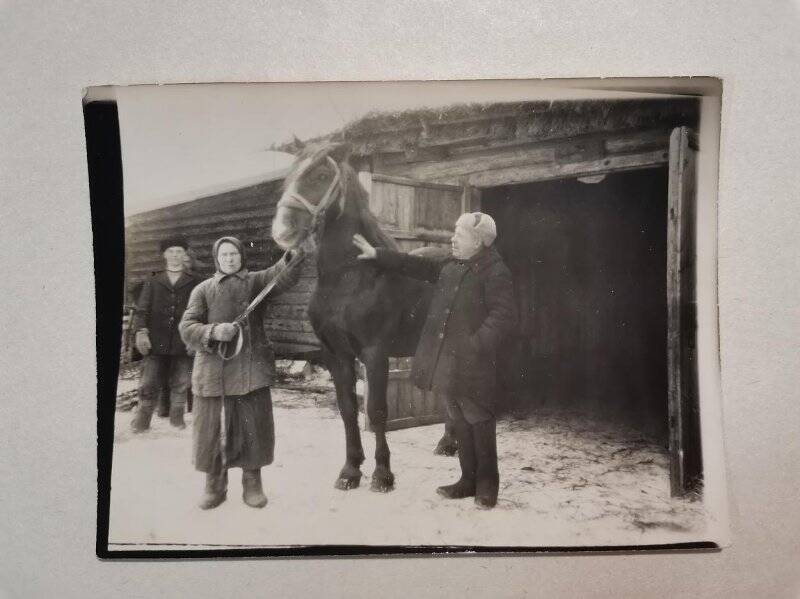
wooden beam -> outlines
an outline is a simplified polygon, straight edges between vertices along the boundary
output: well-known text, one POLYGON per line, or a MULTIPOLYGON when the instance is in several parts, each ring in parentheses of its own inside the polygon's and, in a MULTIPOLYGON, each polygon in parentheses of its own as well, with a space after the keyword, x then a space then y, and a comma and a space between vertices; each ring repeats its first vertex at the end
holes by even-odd
POLYGON ((310 345, 319 347, 319 340, 313 333, 301 332, 292 332, 276 330, 270 330, 268 334, 270 340, 277 344, 279 342, 286 343, 310 345))
POLYGON ((294 343, 274 342, 273 347, 277 358, 280 358, 286 356, 297 356, 301 355, 306 356, 315 356, 319 353, 320 349, 319 345, 314 345, 294 343))
MULTIPOLYGON (((446 416, 444 412, 440 413, 423 415, 422 416, 406 417, 399 418, 387 421, 385 431, 390 431, 421 426, 425 426, 433 424, 439 424, 445 422, 446 416)), ((371 424, 365 421, 365 429, 371 431, 371 424)))
POLYGON ((270 331, 281 331, 289 333, 312 333, 314 332, 310 322, 306 320, 289 319, 265 317, 264 320, 264 326, 270 331))
POLYGON ((670 129, 657 129, 656 130, 630 131, 614 135, 610 135, 605 138, 605 149, 608 154, 620 154, 639 153, 648 150, 654 150, 669 147, 670 129))
POLYGON ((433 189, 437 189, 449 191, 460 191, 461 188, 458 186, 422 181, 406 177, 392 176, 379 173, 373 173, 372 178, 372 182, 383 182, 413 187, 416 188, 423 187, 433 189))
POLYGON ((420 241, 439 243, 448 243, 451 239, 453 235, 453 231, 430 231, 422 229, 415 229, 414 234, 414 238, 420 241))
POLYGON ((457 180, 465 176, 484 171, 521 165, 535 164, 554 160, 553 148, 517 148, 498 151, 484 151, 480 153, 444 162, 428 163, 413 165, 404 171, 411 177, 423 180, 457 180))
POLYGON ((525 165, 475 173, 468 177, 468 182, 477 187, 491 187, 589 175, 640 169, 662 165, 668 163, 668 151, 659 150, 637 154, 610 156, 597 160, 562 163, 552 163, 525 165))
POLYGON ((301 292, 295 292, 290 289, 290 290, 275 296, 272 300, 273 304, 290 305, 306 305, 309 303, 312 293, 311 291, 301 292))

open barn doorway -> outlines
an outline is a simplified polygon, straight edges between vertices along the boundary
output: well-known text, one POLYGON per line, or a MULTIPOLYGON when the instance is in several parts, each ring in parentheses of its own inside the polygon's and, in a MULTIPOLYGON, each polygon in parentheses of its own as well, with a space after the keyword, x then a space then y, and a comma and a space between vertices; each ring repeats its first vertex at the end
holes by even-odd
POLYGON ((481 209, 495 217, 498 228, 498 248, 512 272, 520 318, 518 332, 499 357, 499 382, 506 408, 527 411, 564 408, 621 421, 663 445, 668 446, 667 287, 667 227, 668 167, 659 167, 581 179, 572 178, 482 189, 481 209))

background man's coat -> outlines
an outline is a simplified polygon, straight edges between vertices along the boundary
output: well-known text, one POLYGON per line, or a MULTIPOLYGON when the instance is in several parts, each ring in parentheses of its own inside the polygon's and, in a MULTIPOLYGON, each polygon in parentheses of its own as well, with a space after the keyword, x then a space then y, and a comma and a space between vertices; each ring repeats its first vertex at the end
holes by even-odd
POLYGON ((187 306, 189 297, 193 289, 199 284, 201 279, 193 274, 183 272, 173 287, 166 272, 159 272, 145 282, 140 295, 134 319, 134 330, 147 329, 152 348, 150 355, 187 355, 186 347, 180 336, 179 323, 187 306))

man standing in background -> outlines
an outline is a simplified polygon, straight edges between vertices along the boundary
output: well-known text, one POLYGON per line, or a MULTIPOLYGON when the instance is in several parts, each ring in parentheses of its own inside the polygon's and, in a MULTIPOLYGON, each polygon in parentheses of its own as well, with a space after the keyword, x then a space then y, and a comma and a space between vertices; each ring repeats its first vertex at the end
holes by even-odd
POLYGON ((165 263, 165 270, 155 274, 145 283, 140 295, 134 322, 136 348, 144 357, 138 396, 139 405, 131 426, 136 434, 149 429, 152 415, 162 387, 168 387, 170 395, 170 422, 172 426, 181 429, 186 427, 183 418, 190 381, 191 359, 179 334, 178 325, 188 302, 189 294, 201 280, 193 273, 187 272, 184 266, 188 244, 184 238, 170 238, 162 241, 160 247, 165 263))

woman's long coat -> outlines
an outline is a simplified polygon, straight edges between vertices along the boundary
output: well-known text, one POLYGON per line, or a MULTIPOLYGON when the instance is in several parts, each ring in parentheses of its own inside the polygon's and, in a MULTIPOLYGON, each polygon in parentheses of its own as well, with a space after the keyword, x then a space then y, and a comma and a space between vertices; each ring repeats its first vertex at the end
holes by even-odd
POLYGON ((379 266, 394 270, 407 276, 436 283, 430 307, 413 362, 412 375, 415 385, 426 390, 432 389, 456 396, 467 397, 493 411, 495 407, 496 365, 497 348, 515 328, 517 321, 511 274, 495 248, 491 247, 483 249, 470 260, 462 261, 451 257, 444 261, 395 252, 381 248, 377 250, 377 262, 379 266))
MULTIPOLYGON (((268 284, 283 265, 277 264, 265 270, 252 272, 243 269, 234 274, 226 275, 218 272, 195 287, 191 295, 179 327, 181 336, 185 343, 196 351, 192 377, 192 390, 195 395, 206 397, 216 397, 222 395, 223 389, 226 396, 243 395, 272 384, 275 370, 273 349, 265 334, 261 306, 249 315, 243 331, 244 336, 242 350, 236 357, 224 362, 217 353, 218 342, 210 338, 212 323, 232 323, 247 307, 252 300, 268 284)), ((277 295, 295 284, 299 276, 299 269, 293 269, 281 277, 272 294, 277 295)))

